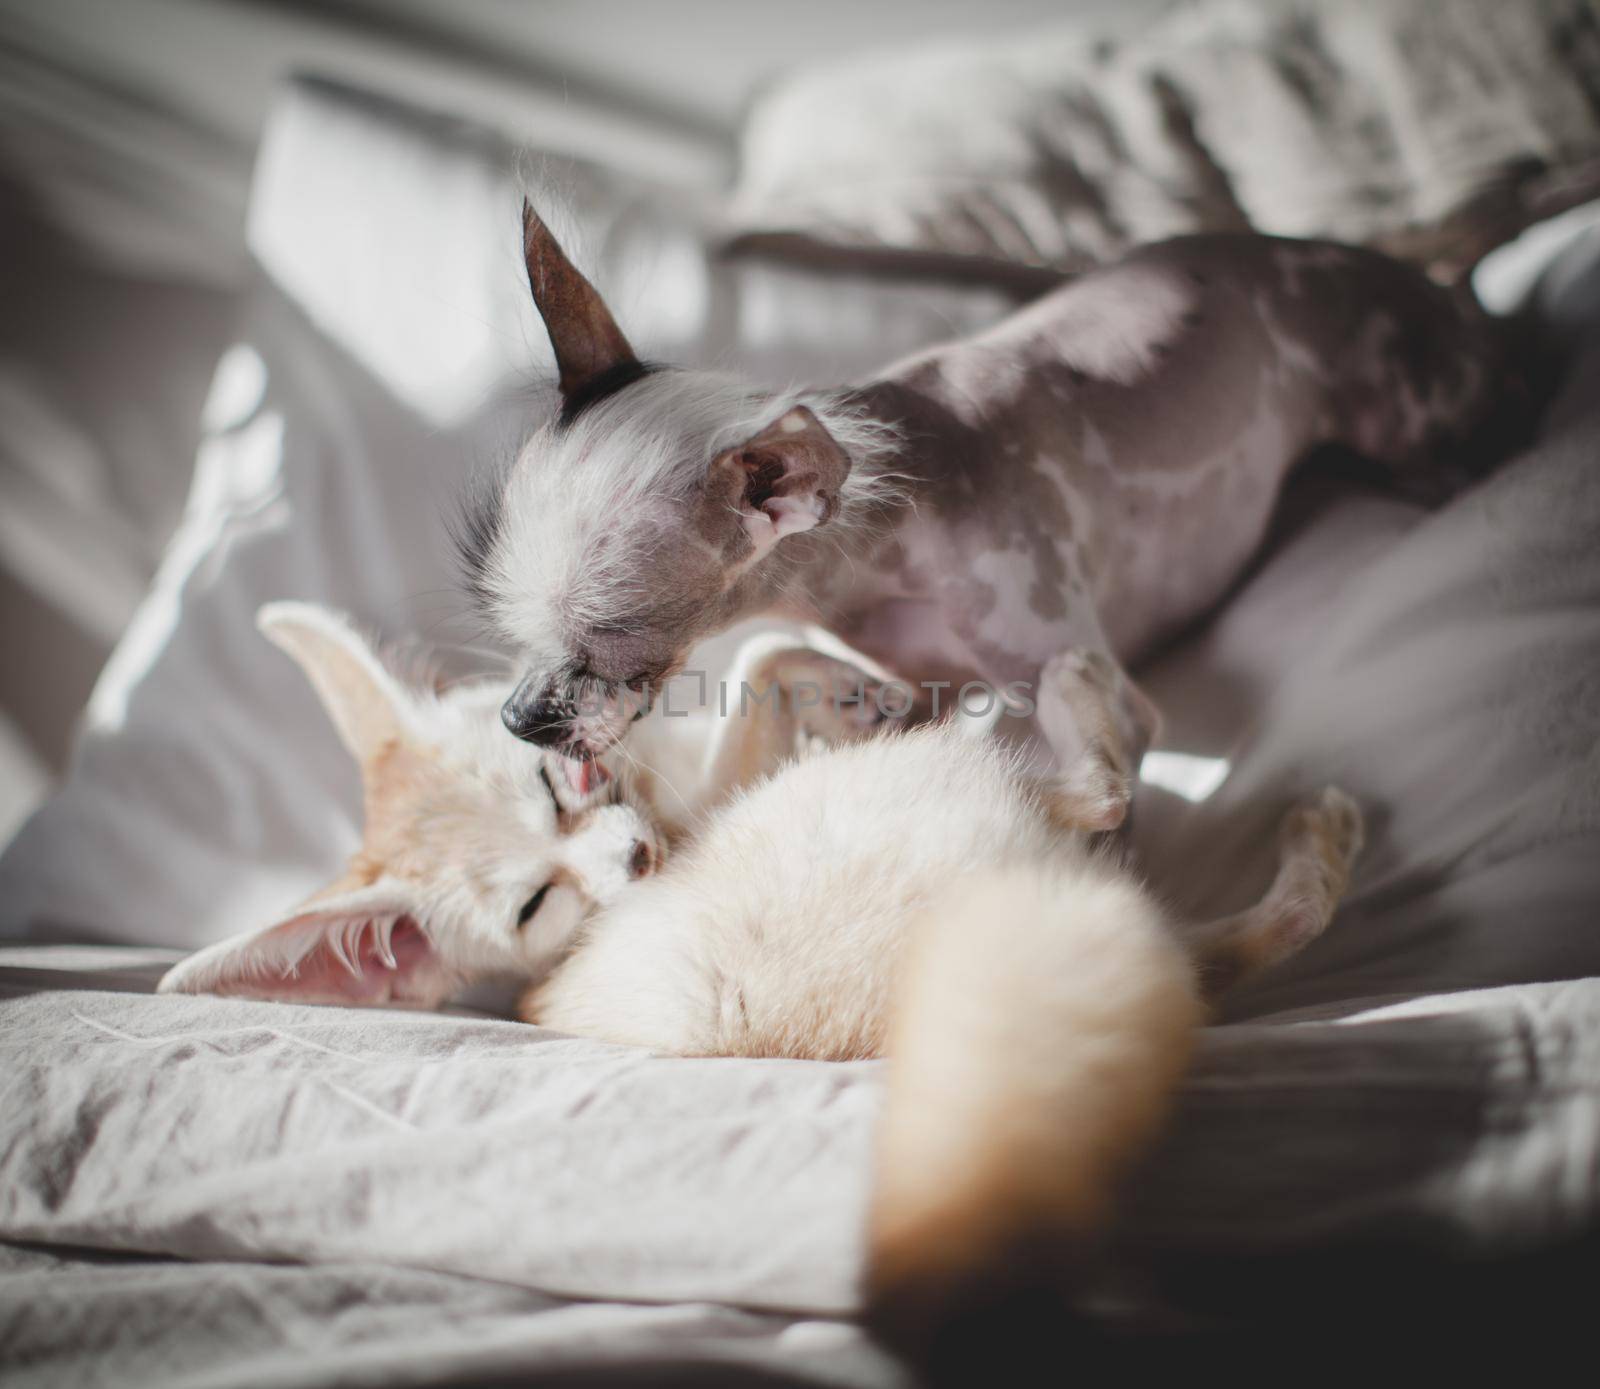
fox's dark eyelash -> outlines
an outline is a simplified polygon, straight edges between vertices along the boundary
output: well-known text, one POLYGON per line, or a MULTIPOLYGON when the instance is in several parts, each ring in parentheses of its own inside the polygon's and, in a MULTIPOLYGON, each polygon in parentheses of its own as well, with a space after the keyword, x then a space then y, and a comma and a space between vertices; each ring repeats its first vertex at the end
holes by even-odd
POLYGON ((523 905, 518 914, 517 925, 519 929, 526 925, 539 909, 549 890, 549 883, 537 890, 523 905))

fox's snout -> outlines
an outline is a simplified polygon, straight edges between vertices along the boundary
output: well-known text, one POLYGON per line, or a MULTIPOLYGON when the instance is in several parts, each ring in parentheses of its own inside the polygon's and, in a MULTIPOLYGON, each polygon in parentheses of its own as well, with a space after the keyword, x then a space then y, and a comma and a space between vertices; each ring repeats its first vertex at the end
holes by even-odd
POLYGON ((628 865, 628 876, 635 880, 648 876, 655 872, 661 861, 660 849, 648 839, 641 838, 635 841, 630 854, 628 865))
POLYGON ((566 859, 570 870, 593 906, 605 906, 624 888, 659 871, 665 859, 665 849, 658 831, 630 805, 608 805, 585 814, 566 843, 566 859))

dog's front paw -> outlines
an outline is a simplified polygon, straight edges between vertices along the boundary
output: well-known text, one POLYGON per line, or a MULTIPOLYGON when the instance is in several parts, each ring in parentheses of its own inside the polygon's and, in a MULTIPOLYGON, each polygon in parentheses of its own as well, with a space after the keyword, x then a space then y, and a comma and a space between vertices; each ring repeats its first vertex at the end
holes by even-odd
POLYGON ((1041 710, 1047 702, 1072 720, 1080 737, 1097 748, 1098 753, 1131 777, 1145 751, 1158 734, 1161 722, 1159 711, 1110 656, 1100 650, 1076 646, 1060 652, 1043 666, 1040 679, 1041 710))
POLYGON ((1115 696, 1117 673, 1113 661, 1104 653, 1085 647, 1072 647, 1060 652, 1045 664, 1040 675, 1044 684, 1068 695, 1082 691, 1091 693, 1098 701, 1109 701, 1115 696))
POLYGON ((1129 776, 1105 765, 1085 762, 1061 779, 1053 790, 1051 803, 1054 814, 1068 827, 1082 833, 1108 833, 1120 829, 1126 821, 1132 800, 1132 781, 1129 776))

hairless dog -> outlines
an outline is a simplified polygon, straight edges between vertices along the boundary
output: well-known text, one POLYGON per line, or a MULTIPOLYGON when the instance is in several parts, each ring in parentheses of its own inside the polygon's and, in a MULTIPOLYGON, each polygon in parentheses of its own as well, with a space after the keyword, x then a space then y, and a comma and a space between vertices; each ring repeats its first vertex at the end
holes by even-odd
POLYGON ((584 759, 613 744, 700 639, 759 611, 807 617, 910 682, 985 682, 1025 716, 1059 774, 1077 768, 1083 825, 1110 829, 1123 819, 1135 769, 1157 719, 1123 669, 1221 599, 1259 549, 1286 474, 1317 445, 1338 444, 1394 471, 1426 476, 1442 462, 1485 461, 1505 448, 1519 405, 1498 325, 1465 297, 1382 255, 1341 245, 1249 235, 1197 235, 1150 246, 1065 284, 981 334, 924 351, 852 386, 770 390, 729 375, 641 362, 597 292, 573 266, 536 212, 523 207, 528 281, 556 354, 562 408, 527 439, 510 470, 481 496, 465 533, 466 562, 480 603, 528 671, 503 713, 513 733, 584 759))

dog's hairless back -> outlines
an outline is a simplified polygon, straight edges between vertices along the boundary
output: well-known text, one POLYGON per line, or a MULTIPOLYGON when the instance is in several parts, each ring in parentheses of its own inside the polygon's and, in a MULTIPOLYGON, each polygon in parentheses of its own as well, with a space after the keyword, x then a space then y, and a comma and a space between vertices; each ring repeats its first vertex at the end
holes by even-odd
POLYGON ((1384 257, 1336 245, 1236 236, 1201 236, 1164 243, 1061 287, 981 336, 921 353, 847 393, 849 400, 897 428, 902 443, 891 466, 908 479, 909 493, 844 570, 823 553, 802 580, 819 613, 868 654, 910 675, 1029 679, 1051 655, 1070 645, 1106 646, 1123 662, 1133 659, 1220 599, 1260 544, 1283 477, 1313 446, 1335 442, 1394 467, 1427 463, 1445 445, 1472 449, 1475 431, 1488 430, 1497 345, 1491 326, 1471 304, 1384 257))
MULTIPOLYGON (((624 692, 681 666, 698 640, 762 609, 817 617, 860 650, 910 681, 1034 683, 1062 652, 1084 650, 1129 663, 1219 601, 1259 548, 1287 471, 1314 447, 1333 443, 1418 479, 1498 453, 1518 407, 1496 325, 1469 299, 1382 255, 1332 244, 1235 234, 1189 237, 1151 246, 1066 284, 981 334, 921 352, 852 387, 774 392, 708 372, 643 372, 599 297, 525 208, 530 285, 557 350, 567 411, 528 441, 470 558, 489 611, 532 668, 505 715, 514 732, 587 757, 620 738, 638 707, 624 692), (597 689, 599 708, 579 707, 597 689)), ((1122 678, 1125 745, 1136 752, 1154 719, 1122 678)), ((1059 765, 1070 753, 1043 735, 1059 765)))

